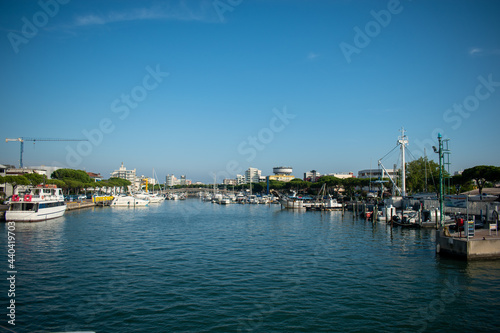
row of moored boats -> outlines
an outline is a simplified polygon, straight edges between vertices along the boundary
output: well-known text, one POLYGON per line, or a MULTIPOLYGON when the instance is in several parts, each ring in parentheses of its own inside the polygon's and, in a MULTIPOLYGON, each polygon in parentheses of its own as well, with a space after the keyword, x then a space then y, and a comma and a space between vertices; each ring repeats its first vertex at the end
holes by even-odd
MULTIPOLYGON (((5 213, 5 220, 17 222, 31 222, 42 221, 57 218, 63 216, 67 208, 62 189, 53 184, 44 184, 29 189, 23 194, 14 194, 8 202, 8 209, 5 213)), ((165 194, 141 192, 137 192, 132 195, 116 195, 112 197, 105 196, 105 200, 98 200, 98 196, 94 196, 94 202, 107 202, 110 207, 140 207, 160 203, 166 200, 183 200, 187 198, 186 193, 175 193, 165 194), (107 199, 112 198, 112 200, 107 199)))

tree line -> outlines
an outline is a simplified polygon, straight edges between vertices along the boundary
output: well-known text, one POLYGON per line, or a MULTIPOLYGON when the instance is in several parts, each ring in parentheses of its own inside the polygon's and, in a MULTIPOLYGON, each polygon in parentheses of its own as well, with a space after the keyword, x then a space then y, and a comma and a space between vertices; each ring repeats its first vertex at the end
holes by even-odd
MULTIPOLYGON (((274 181, 270 181, 270 189, 281 191, 286 190, 293 190, 304 193, 312 194, 316 194, 325 183, 329 193, 339 193, 341 189, 343 194, 349 197, 366 194, 362 191, 363 187, 371 186, 375 191, 380 189, 380 181, 382 181, 387 195, 394 195, 392 187, 393 187, 388 178, 381 179, 371 178, 352 178, 340 179, 333 176, 322 176, 315 182, 309 182, 297 178, 289 182, 274 181)), ((492 166, 481 165, 466 169, 461 174, 451 175, 445 170, 443 170, 445 193, 452 194, 464 193, 478 187, 480 195, 483 189, 489 187, 494 187, 496 183, 500 181, 500 167, 492 166)), ((436 162, 428 160, 425 156, 406 164, 406 191, 408 195, 419 193, 439 193, 439 166, 436 162)), ((252 184, 252 190, 257 193, 265 191, 268 183, 262 182, 252 184)), ((250 184, 242 184, 244 185, 234 186, 235 190, 249 189, 250 184)), ((401 176, 399 173, 394 180, 397 186, 401 187, 401 176)))
MULTIPOLYGON (((96 182, 83 170, 65 169, 58 169, 51 174, 51 179, 47 179, 44 175, 34 173, 12 176, 0 176, 0 183, 10 184, 15 188, 19 186, 35 186, 39 184, 54 184, 62 189, 68 194, 73 193, 77 194, 84 190, 91 189, 95 190, 105 188, 117 187, 125 190, 131 185, 130 181, 118 177, 96 182)), ((363 194, 362 188, 372 184, 374 189, 380 189, 380 183, 374 184, 375 178, 350 178, 342 179, 331 176, 322 176, 315 183, 296 178, 289 182, 270 180, 270 189, 281 191, 294 190, 301 193, 314 194, 325 184, 328 193, 334 194, 342 191, 344 195, 351 197, 355 195, 363 194)), ((463 170, 462 174, 452 176, 443 170, 446 188, 445 193, 462 193, 473 189, 477 187, 481 195, 483 188, 492 187, 500 180, 500 167, 480 165, 463 170)), ((422 157, 414 161, 408 163, 406 169, 406 180, 407 194, 413 194, 423 192, 437 193, 439 189, 439 164, 422 157)), ((267 182, 251 183, 253 193, 261 193, 267 190, 267 182)), ((383 179, 387 193, 392 195, 392 186, 387 179, 383 179)), ((234 190, 244 190, 250 188, 250 184, 235 185, 234 190)), ((184 187, 209 188, 213 185, 189 185, 184 187)), ((396 177, 396 185, 401 186, 400 177, 396 177)), ((157 184, 153 189, 160 190, 161 186, 157 184)), ((183 188, 179 184, 176 188, 183 188)))
POLYGON ((77 194, 82 192, 80 191, 89 189, 94 190, 115 187, 126 189, 131 183, 130 181, 119 178, 109 178, 111 179, 95 182, 84 170, 64 169, 58 169, 51 174, 51 179, 47 179, 45 175, 41 175, 37 173, 27 173, 22 175, 8 176, 0 176, 0 183, 6 183, 12 185, 15 190, 19 186, 35 186, 41 184, 53 184, 63 189, 68 194, 77 194))

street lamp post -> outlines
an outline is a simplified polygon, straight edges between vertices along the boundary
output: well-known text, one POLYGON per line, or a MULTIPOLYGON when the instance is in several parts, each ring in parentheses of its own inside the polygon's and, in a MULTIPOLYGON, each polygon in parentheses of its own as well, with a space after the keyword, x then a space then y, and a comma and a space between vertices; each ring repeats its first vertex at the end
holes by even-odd
POLYGON ((443 227, 444 223, 444 198, 443 169, 444 159, 443 148, 442 137, 441 133, 438 133, 438 137, 439 149, 436 149, 435 145, 433 148, 434 152, 439 154, 439 194, 440 216, 439 221, 440 223, 440 227, 443 227))

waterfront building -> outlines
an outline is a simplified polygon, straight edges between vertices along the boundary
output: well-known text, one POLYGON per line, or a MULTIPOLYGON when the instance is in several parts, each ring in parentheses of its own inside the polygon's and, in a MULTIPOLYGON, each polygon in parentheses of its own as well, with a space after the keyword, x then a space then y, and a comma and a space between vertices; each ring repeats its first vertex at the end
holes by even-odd
POLYGON ((124 166, 122 161, 121 166, 118 170, 113 171, 111 174, 111 178, 119 178, 129 180, 133 184, 136 180, 136 169, 131 170, 127 170, 124 166))
POLYGON ((238 174, 236 176, 236 183, 237 185, 241 185, 246 183, 246 177, 242 175, 238 174))
POLYGON ((277 181, 288 182, 296 178, 292 175, 271 175, 267 177, 270 179, 268 180, 273 180, 277 181))
POLYGON ((175 175, 171 174, 173 175, 168 174, 166 177, 166 186, 170 187, 172 186, 179 185, 183 185, 183 186, 192 184, 192 181, 188 179, 187 179, 185 175, 181 175, 180 179, 176 178, 175 175))
POLYGON ((322 176, 321 173, 320 173, 315 170, 311 170, 311 171, 304 173, 304 181, 315 182, 317 182, 320 177, 322 176))
POLYGON ((256 168, 254 168, 250 167, 245 173, 246 183, 251 183, 249 182, 256 183, 260 182, 261 178, 261 175, 262 171, 256 168))
POLYGON ((166 185, 167 187, 171 187, 177 185, 177 178, 173 175, 167 174, 166 179, 166 185))
MULTIPOLYGON (((46 176, 47 178, 47 171, 34 168, 35 167, 17 168, 10 166, 0 165, 0 176, 18 176, 35 173, 46 176)), ((4 184, 0 184, 0 192, 4 192, 6 197, 10 196, 14 194, 14 190, 12 185, 7 183, 2 183, 4 184)), ((17 190, 22 191, 26 190, 29 186, 22 185, 18 185, 17 190)))
POLYGON ((224 179, 223 182, 224 186, 225 185, 235 186, 238 185, 236 179, 224 179))
MULTIPOLYGON (((383 170, 381 169, 366 169, 358 172, 358 178, 366 179, 367 178, 379 178, 382 176, 383 170)), ((398 170, 392 169, 387 169, 387 171, 391 177, 396 177, 397 175, 398 170)))
POLYGON ((91 179, 95 182, 100 181, 102 181, 102 175, 101 177, 100 173, 87 172, 87 173, 91 179))
POLYGON ((189 181, 189 184, 188 184, 188 180, 187 180, 185 175, 181 175, 181 177, 179 181, 179 185, 185 186, 185 185, 190 185, 191 181, 189 181))
POLYGON ((292 175, 293 169, 292 167, 285 167, 281 166, 279 167, 274 167, 273 170, 274 175, 267 176, 269 180, 274 180, 279 181, 288 182, 296 178, 292 175))
POLYGON ((130 190, 132 191, 136 191, 140 189, 141 185, 141 178, 137 177, 136 174, 136 169, 131 170, 127 170, 124 166, 122 161, 121 166, 118 170, 113 171, 111 174, 111 178, 118 178, 125 179, 131 182, 130 190))
POLYGON ((328 176, 333 176, 340 179, 355 178, 353 172, 346 172, 344 173, 329 173, 328 176))
POLYGON ((51 179, 51 176, 53 172, 59 169, 61 169, 61 167, 49 166, 42 165, 40 166, 32 166, 25 168, 31 170, 39 174, 45 175, 48 178, 46 179, 51 179))
POLYGON ((156 185, 157 181, 153 178, 141 176, 142 179, 144 183, 147 181, 149 187, 151 184, 152 186, 156 185))

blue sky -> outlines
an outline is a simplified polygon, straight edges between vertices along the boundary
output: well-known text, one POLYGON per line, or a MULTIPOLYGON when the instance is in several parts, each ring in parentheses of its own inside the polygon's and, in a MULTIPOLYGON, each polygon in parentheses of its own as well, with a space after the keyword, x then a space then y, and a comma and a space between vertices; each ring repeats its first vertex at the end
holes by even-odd
MULTIPOLYGON (((430 158, 437 160, 431 148, 439 132, 450 139, 452 171, 483 164, 500 166, 499 142, 500 137, 500 3, 496 1, 351 1, 247 0, 175 1, 113 1, 53 0, 27 1, 1 0, 0 5, 0 107, 2 116, 0 131, 4 138, 30 137, 43 138, 90 138, 87 142, 51 142, 25 143, 24 165, 57 165, 99 172, 106 177, 123 162, 128 169, 136 168, 139 174, 151 175, 153 167, 162 180, 167 173, 184 174, 194 181, 212 182, 214 172, 220 179, 253 166, 271 175, 273 166, 291 165, 297 177, 312 169, 324 173, 357 171, 377 166, 377 161, 394 147, 402 126, 407 130, 410 151, 418 159, 425 147, 430 158)), ((0 163, 18 165, 20 144, 3 142, 0 146, 0 163)), ((397 153, 382 161, 387 168, 398 161, 397 153)))

